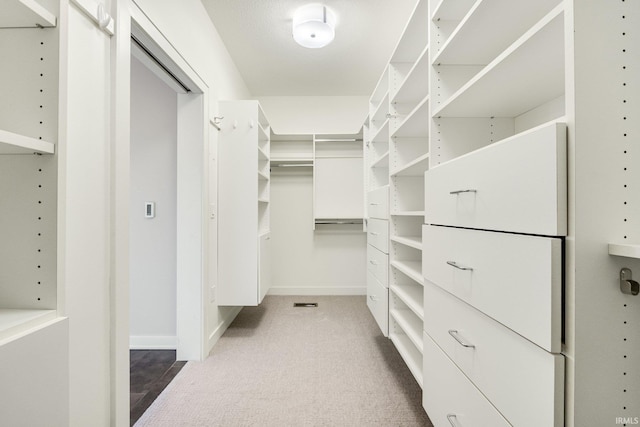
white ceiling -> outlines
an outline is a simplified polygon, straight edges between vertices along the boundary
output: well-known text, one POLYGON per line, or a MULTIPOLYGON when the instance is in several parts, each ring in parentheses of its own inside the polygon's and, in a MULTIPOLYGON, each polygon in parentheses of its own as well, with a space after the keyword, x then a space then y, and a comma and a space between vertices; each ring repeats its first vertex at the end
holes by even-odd
POLYGON ((332 9, 337 16, 336 34, 334 42, 322 49, 308 49, 295 44, 291 34, 292 15, 298 7, 315 1, 301 0, 202 0, 203 3, 253 96, 370 96, 418 0, 325 0, 321 3, 332 9))

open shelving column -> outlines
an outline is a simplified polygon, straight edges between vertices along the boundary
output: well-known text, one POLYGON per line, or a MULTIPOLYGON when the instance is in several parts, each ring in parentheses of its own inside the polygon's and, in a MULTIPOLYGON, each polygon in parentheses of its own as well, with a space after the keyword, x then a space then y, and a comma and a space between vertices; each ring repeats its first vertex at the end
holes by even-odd
POLYGON ((2 5, 0 49, 4 64, 0 68, 0 87, 3 95, 0 101, 0 198, 3 202, 0 211, 0 264, 2 271, 0 282, 0 340, 8 339, 57 317, 57 256, 56 252, 57 208, 57 165, 56 144, 58 128, 58 33, 56 16, 32 0, 8 0, 2 5))

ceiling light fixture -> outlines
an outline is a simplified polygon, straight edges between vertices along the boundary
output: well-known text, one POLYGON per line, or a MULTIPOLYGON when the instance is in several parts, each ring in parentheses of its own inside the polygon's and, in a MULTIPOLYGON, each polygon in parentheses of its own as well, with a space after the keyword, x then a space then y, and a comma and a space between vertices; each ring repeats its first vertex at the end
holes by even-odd
POLYGON ((318 4, 310 4, 296 9, 293 20, 293 37, 296 42, 302 46, 308 48, 321 48, 327 45, 333 41, 335 34, 335 27, 336 21, 335 14, 325 6, 318 4))

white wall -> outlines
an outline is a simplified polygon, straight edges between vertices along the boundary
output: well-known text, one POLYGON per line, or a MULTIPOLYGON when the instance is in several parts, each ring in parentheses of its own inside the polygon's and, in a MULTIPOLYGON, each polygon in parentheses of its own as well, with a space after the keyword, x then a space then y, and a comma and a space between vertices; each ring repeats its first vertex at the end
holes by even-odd
POLYGON ((130 232, 130 322, 131 348, 176 348, 176 190, 177 94, 135 58, 131 62, 131 143, 130 232), (144 218, 144 204, 148 200, 156 203, 155 219, 144 218))
POLYGON ((363 125, 364 120, 368 113, 368 97, 364 96, 265 96, 257 98, 262 106, 274 132, 282 134, 343 133, 357 133, 363 125))

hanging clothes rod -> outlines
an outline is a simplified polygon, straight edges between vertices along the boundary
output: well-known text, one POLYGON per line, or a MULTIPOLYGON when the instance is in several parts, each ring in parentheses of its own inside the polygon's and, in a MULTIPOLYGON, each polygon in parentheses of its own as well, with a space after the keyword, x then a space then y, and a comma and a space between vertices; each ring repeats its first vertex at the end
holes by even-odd
POLYGON ((363 139, 351 138, 327 138, 325 139, 315 139, 316 142, 359 142, 363 141, 363 139))
POLYGON ((294 164, 280 163, 282 164, 276 164, 271 166, 274 167, 280 167, 284 168, 291 167, 313 167, 313 164, 309 163, 299 164, 294 164))
POLYGON ((341 224, 356 225, 362 225, 363 223, 363 219, 346 219, 342 220, 338 219, 316 219, 315 224, 321 225, 338 224, 343 225, 341 224))

